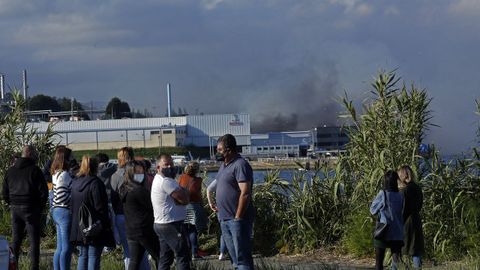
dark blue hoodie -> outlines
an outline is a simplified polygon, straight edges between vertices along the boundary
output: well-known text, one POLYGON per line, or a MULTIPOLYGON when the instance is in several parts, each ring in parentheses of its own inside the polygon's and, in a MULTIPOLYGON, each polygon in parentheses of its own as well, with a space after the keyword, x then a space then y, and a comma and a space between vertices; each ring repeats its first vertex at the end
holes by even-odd
POLYGON ((100 236, 86 244, 96 246, 106 246, 111 247, 115 245, 108 212, 108 200, 105 186, 101 180, 96 176, 83 176, 72 181, 71 198, 72 224, 70 234, 70 241, 75 245, 84 245, 82 233, 79 228, 79 220, 78 215, 79 209, 83 202, 87 204, 92 213, 92 216, 102 222, 103 231, 100 236))

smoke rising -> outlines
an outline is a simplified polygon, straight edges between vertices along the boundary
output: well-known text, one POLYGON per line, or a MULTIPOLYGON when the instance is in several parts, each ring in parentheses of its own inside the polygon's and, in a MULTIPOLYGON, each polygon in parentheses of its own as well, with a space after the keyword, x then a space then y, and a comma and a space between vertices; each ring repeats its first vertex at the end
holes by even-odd
POLYGON ((306 64, 283 72, 275 79, 281 83, 274 83, 266 90, 259 94, 257 98, 252 100, 251 110, 250 110, 252 121, 251 125, 252 133, 260 133, 276 131, 286 131, 305 130, 324 125, 330 126, 337 125, 337 115, 340 109, 340 105, 336 100, 339 92, 338 73, 332 64, 326 63, 322 65, 306 64))

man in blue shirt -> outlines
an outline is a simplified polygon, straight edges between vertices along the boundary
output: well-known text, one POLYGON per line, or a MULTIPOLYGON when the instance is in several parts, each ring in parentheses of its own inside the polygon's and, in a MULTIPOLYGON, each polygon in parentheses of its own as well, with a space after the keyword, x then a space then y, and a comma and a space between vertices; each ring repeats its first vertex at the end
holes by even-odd
POLYGON ((216 201, 218 210, 218 216, 221 224, 222 236, 223 236, 228 250, 233 261, 234 266, 241 270, 244 269, 254 269, 252 254, 252 246, 251 239, 254 215, 254 209, 252 199, 253 171, 249 163, 238 154, 236 141, 234 136, 230 134, 226 134, 218 139, 217 144, 217 159, 223 161, 220 167, 216 178, 217 180, 216 201))

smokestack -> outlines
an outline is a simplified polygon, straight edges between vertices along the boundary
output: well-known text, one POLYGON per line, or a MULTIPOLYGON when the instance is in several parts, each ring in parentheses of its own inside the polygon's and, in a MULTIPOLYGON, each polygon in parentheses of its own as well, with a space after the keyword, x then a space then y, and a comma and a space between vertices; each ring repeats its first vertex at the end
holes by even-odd
POLYGON ((171 117, 171 92, 170 83, 167 83, 167 99, 168 105, 167 103, 168 109, 168 117, 171 117))
POLYGON ((25 100, 27 99, 28 89, 27 78, 27 74, 26 70, 23 70, 23 81, 22 79, 23 85, 23 93, 25 100))
POLYGON ((5 80, 5 76, 4 74, 0 74, 0 99, 3 100, 4 100, 5 96, 4 98, 4 92, 5 80))

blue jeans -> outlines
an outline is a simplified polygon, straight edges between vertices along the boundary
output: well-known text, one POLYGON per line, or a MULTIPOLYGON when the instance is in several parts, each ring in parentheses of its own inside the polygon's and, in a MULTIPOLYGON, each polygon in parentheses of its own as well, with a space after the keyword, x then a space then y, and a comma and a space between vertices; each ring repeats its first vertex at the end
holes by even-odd
POLYGON ((226 254, 228 251, 226 247, 226 246, 223 235, 221 235, 220 238, 220 253, 222 254, 226 254))
POLYGON ((249 220, 236 220, 232 219, 230 220, 225 220, 221 221, 221 228, 223 237, 233 263, 234 267, 237 267, 239 270, 254 269, 253 259, 252 254, 251 235, 253 225, 253 221, 249 220))
POLYGON ((414 269, 420 269, 422 264, 421 257, 419 256, 413 256, 413 265, 414 269))
POLYGON ((185 224, 186 228, 187 228, 188 240, 191 250, 192 256, 196 256, 198 252, 198 240, 196 226, 191 224, 185 224))
POLYGON ((123 215, 115 215, 115 226, 118 232, 120 243, 121 244, 123 248, 124 258, 130 259, 130 255, 128 246, 128 242, 126 233, 125 216, 123 215))
POLYGON ((170 267, 175 258, 176 261, 176 270, 190 270, 190 259, 188 247, 183 221, 182 221, 165 224, 154 224, 154 229, 158 237, 160 246, 160 254, 159 259, 158 270, 170 270, 170 267))
POLYGON ((72 247, 69 240, 71 223, 72 219, 69 208, 55 207, 52 210, 52 215, 56 226, 57 238, 57 243, 56 250, 54 254, 53 266, 55 270, 63 270, 70 269, 71 261, 72 247))
POLYGON ((101 254, 103 250, 103 246, 93 246, 89 245, 87 246, 80 246, 80 251, 78 259, 78 263, 77 270, 96 270, 100 269, 100 264, 101 254))

